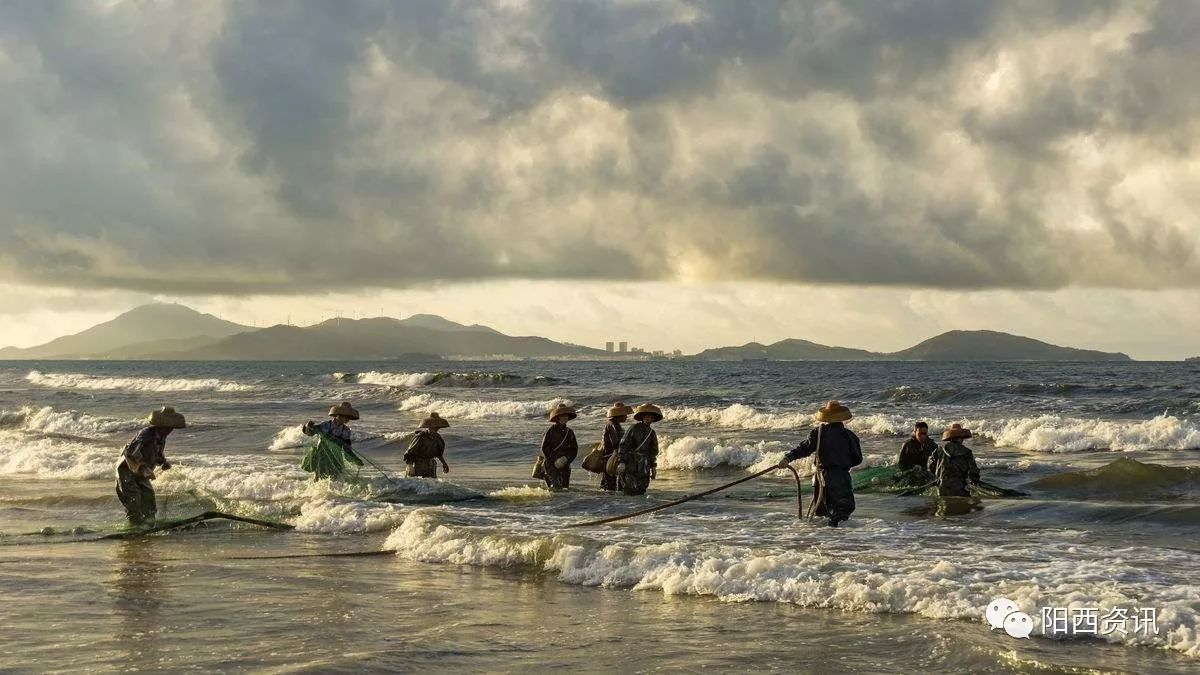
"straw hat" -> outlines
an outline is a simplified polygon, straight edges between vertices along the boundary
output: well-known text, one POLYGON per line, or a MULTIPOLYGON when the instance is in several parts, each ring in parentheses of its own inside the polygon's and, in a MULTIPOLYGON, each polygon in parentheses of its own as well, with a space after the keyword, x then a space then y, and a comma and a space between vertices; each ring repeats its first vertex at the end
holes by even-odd
POLYGON ((577 411, 572 407, 565 404, 559 404, 549 412, 549 420, 553 422, 557 417, 566 415, 570 421, 577 417, 577 411))
POLYGON ((826 405, 815 413, 815 417, 818 422, 825 423, 844 422, 852 419, 852 415, 849 409, 843 405, 837 400, 830 400, 826 405))
POLYGON ((176 411, 173 407, 165 406, 159 410, 153 411, 150 415, 148 422, 149 426, 175 429, 186 428, 186 423, 184 416, 176 411))
POLYGON ((437 412, 430 412, 428 416, 420 423, 420 428, 433 429, 442 429, 450 426, 448 422, 445 419, 441 418, 437 412))
POLYGON ((971 438, 972 434, 970 430, 963 428, 960 423, 955 423, 943 432, 942 441, 971 438))
POLYGON ((353 420, 359 420, 360 418, 358 411, 353 408, 349 402, 345 401, 331 407, 327 416, 333 417, 340 416, 345 416, 353 420))
POLYGON ((606 417, 609 419, 622 416, 627 416, 633 414, 634 410, 633 408, 621 402, 616 402, 608 411, 606 417))
POLYGON ((663 420, 663 415, 660 408, 653 404, 649 403, 646 403, 639 406, 634 410, 633 415, 634 419, 637 420, 644 415, 650 415, 654 417, 655 422, 663 420))

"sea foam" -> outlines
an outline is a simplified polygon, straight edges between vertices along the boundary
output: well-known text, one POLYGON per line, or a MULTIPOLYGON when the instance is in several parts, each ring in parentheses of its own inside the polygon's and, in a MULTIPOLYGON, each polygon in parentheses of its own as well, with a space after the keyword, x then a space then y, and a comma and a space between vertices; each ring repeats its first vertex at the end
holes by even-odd
POLYGON ((63 389, 102 390, 116 390, 150 392, 205 391, 240 392, 256 390, 255 386, 213 378, 189 379, 185 378, 119 377, 100 376, 76 373, 44 373, 33 369, 25 378, 29 382, 40 386, 63 389))
POLYGON ((499 401, 439 399, 429 394, 418 394, 407 398, 399 403, 398 410, 403 412, 426 411, 437 411, 443 417, 449 419, 455 418, 473 420, 501 418, 535 418, 545 416, 550 409, 559 404, 570 404, 569 399, 557 398, 544 401, 499 401))

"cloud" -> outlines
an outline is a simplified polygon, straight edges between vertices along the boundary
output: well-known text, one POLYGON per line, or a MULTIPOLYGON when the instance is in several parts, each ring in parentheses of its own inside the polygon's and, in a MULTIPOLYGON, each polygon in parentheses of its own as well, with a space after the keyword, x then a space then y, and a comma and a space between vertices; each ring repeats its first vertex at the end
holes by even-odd
POLYGON ((931 0, 903 2, 429 1, 331 3, 315 1, 284 3, 177 3, 11 2, 0 8, 0 227, 0 280, 16 283, 183 294, 280 294, 487 279, 755 281, 960 289, 1193 288, 1200 286, 1200 171, 1196 164, 1200 6, 1190 2, 1123 3, 931 0))

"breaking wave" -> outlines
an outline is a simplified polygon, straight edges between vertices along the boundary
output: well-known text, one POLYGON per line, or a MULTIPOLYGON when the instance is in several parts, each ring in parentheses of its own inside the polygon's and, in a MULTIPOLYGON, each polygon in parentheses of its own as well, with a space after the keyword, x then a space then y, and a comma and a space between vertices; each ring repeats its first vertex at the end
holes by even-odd
POLYGON ((649 526, 607 530, 591 536, 557 533, 562 523, 507 514, 484 526, 467 522, 452 510, 440 508, 413 510, 383 544, 403 558, 419 561, 521 569, 552 575, 564 583, 717 598, 726 602, 775 602, 852 612, 914 614, 933 619, 980 621, 983 607, 994 597, 1005 596, 1023 607, 1090 605, 1108 607, 1156 606, 1159 635, 1109 635, 1112 641, 1170 649, 1192 656, 1200 655, 1194 585, 1180 571, 1196 568, 1196 554, 1178 551, 1154 551, 1161 579, 1147 580, 1140 577, 1113 584, 1107 571, 1113 566, 1134 565, 1147 554, 1146 549, 1115 549, 1030 535, 1023 540, 976 546, 928 537, 928 530, 912 524, 865 521, 869 534, 851 529, 822 534, 820 546, 811 546, 812 527, 781 516, 774 522, 755 522, 757 533, 775 543, 750 549, 739 543, 745 533, 727 516, 689 516, 689 520, 705 518, 716 522, 689 525, 690 535, 676 528, 659 538, 647 533, 649 526), (1027 554, 1032 546, 1042 553, 1034 559, 1027 554))
POLYGON ((1116 421, 1044 415, 1040 417, 966 421, 975 434, 991 439, 996 445, 1030 451, 1057 452, 1075 452, 1091 450, 1130 451, 1153 450, 1180 450, 1200 448, 1200 428, 1196 422, 1165 415, 1142 421, 1116 421))
POLYGON ((119 390, 149 392, 204 391, 241 392, 256 390, 255 386, 213 378, 188 379, 183 378, 116 377, 90 375, 77 373, 43 373, 34 369, 24 377, 30 383, 51 388, 93 390, 119 390))
POLYGON ((20 475, 38 479, 58 479, 81 480, 107 478, 113 476, 119 457, 119 451, 111 448, 100 448, 80 443, 59 441, 49 438, 0 438, 0 475, 20 475))
POLYGON ((398 373, 370 371, 361 373, 334 373, 333 378, 341 382, 404 388, 415 388, 425 386, 476 388, 499 387, 525 387, 548 386, 565 383, 562 379, 545 376, 526 376, 503 372, 442 372, 398 373))
POLYGON ((1200 467, 1179 467, 1140 462, 1134 459, 1120 458, 1098 468, 1082 471, 1057 473, 1037 480, 1031 485, 1035 488, 1081 496, 1097 495, 1108 498, 1115 497, 1144 497, 1160 495, 1166 492, 1176 492, 1200 489, 1200 467))
POLYGON ((416 412, 437 411, 443 417, 452 421, 454 418, 474 420, 501 418, 535 418, 545 416, 550 409, 561 403, 570 404, 569 399, 557 398, 544 401, 475 401, 439 399, 429 394, 419 394, 407 398, 399 403, 398 410, 404 412, 416 412))
POLYGON ((763 441, 741 444, 729 443, 706 437, 685 436, 678 438, 663 437, 658 460, 658 468, 681 470, 710 469, 723 466, 740 467, 747 467, 766 462, 778 463, 790 446, 782 442, 774 441, 763 441))
POLYGON ((15 411, 0 411, 0 428, 13 428, 28 432, 80 437, 96 437, 123 431, 131 431, 141 427, 144 423, 138 420, 123 420, 93 416, 73 410, 60 411, 48 406, 39 408, 27 406, 15 411))

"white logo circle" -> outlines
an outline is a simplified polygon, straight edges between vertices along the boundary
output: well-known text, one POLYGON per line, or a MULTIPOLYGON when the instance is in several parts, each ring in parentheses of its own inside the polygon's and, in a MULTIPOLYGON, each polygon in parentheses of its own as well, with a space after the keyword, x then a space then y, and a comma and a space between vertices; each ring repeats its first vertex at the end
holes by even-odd
POLYGON ((1033 630, 1033 620, 1029 615, 1019 611, 1015 611, 1007 615, 1004 620, 1004 630, 1011 636, 1015 638, 1028 638, 1033 630))
POLYGON ((1005 619, 1009 614, 1019 611, 1016 603, 1006 598, 1001 597, 995 599, 988 604, 985 615, 992 629, 1005 629, 1005 619))

